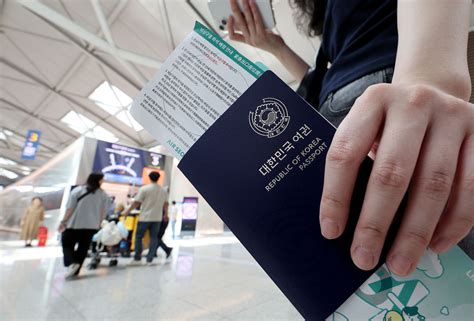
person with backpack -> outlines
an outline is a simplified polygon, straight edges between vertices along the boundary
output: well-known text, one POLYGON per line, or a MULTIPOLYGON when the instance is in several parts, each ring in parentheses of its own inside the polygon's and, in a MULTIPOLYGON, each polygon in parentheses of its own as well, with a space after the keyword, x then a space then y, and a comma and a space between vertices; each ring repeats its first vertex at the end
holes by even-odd
POLYGON ((88 178, 86 185, 77 187, 71 191, 67 205, 66 213, 57 230, 63 234, 61 238, 64 257, 64 264, 67 268, 66 279, 70 279, 78 275, 81 267, 87 255, 93 236, 100 227, 101 223, 105 218, 109 197, 100 187, 105 176, 101 173, 91 173, 88 178))

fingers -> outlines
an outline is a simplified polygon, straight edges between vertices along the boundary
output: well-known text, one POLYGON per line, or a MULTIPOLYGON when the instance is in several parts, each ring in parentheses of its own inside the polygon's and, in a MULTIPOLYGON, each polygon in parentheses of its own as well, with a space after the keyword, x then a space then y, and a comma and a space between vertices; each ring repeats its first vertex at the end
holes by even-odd
POLYGON ((371 89, 372 94, 361 96, 356 102, 350 112, 337 130, 328 152, 326 160, 324 184, 320 207, 320 223, 322 235, 330 240, 339 237, 345 229, 352 194, 360 164, 366 156, 376 136, 383 121, 384 113, 380 105, 383 94, 379 89, 383 89, 384 85, 378 85, 371 89))
POLYGON ((265 32, 265 27, 263 23, 263 18, 262 20, 261 14, 255 2, 255 0, 250 0, 250 7, 253 17, 255 25, 255 30, 257 34, 261 34, 261 33, 265 32))
POLYGON ((367 187, 363 205, 352 243, 351 252, 354 263, 363 270, 369 270, 375 267, 378 262, 389 227, 407 189, 416 164, 428 123, 428 115, 421 113, 408 103, 396 105, 391 101, 392 105, 387 112, 385 123, 377 153, 367 187))
POLYGON ((241 12, 236 0, 230 0, 231 10, 232 8, 232 14, 238 29, 241 31, 246 42, 249 43, 250 41, 249 29, 248 29, 246 21, 241 12))
POLYGON ((414 176, 411 183, 408 201, 401 225, 387 259, 387 264, 391 271, 400 276, 404 276, 412 272, 418 263, 419 258, 423 255, 430 241, 439 219, 447 203, 454 178, 461 144, 465 134, 461 128, 452 128, 444 122, 440 122, 432 124, 436 129, 428 132, 424 140, 422 149, 416 167, 414 176))
POLYGON ((474 135, 471 133, 464 141, 461 150, 456 174, 450 198, 446 209, 439 222, 432 241, 429 247, 436 252, 441 253, 446 251, 456 244, 469 233, 473 226, 474 218, 474 203, 472 199, 474 195, 474 135))
POLYGON ((232 15, 229 19, 227 28, 229 32, 230 39, 242 42, 244 42, 253 46, 257 46, 265 36, 266 32, 260 12, 254 0, 242 0, 242 12, 240 9, 236 0, 231 0, 230 3, 232 11, 232 15), (235 30, 240 30, 243 34, 236 33, 235 30))
POLYGON ((243 10, 244 17, 246 22, 250 37, 254 36, 256 32, 256 29, 254 20, 251 9, 250 10, 249 0, 242 0, 243 10))
POLYGON ((245 40, 244 36, 235 32, 234 25, 234 18, 233 16, 229 16, 228 20, 227 29, 229 34, 229 38, 232 40, 241 42, 245 42, 245 40))

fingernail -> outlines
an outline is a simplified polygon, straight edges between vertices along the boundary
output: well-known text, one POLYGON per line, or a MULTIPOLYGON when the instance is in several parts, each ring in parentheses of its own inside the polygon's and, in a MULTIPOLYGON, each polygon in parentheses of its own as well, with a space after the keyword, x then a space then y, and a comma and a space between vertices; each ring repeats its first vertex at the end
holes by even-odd
POLYGON ((339 228, 337 223, 333 220, 329 218, 323 218, 321 222, 321 232, 324 237, 328 239, 333 239, 337 237, 339 233, 339 228))
POLYGON ((430 247, 434 252, 441 253, 447 251, 451 246, 454 242, 453 243, 450 239, 442 237, 434 241, 432 246, 430 247))
POLYGON ((413 263, 410 259, 405 256, 401 255, 393 255, 388 261, 389 267, 391 271, 398 275, 403 276, 407 275, 411 270, 412 268, 413 263))
POLYGON ((357 266, 361 269, 366 270, 373 268, 373 267, 375 263, 375 257, 372 251, 362 246, 357 246, 353 253, 353 260, 356 265, 357 266))

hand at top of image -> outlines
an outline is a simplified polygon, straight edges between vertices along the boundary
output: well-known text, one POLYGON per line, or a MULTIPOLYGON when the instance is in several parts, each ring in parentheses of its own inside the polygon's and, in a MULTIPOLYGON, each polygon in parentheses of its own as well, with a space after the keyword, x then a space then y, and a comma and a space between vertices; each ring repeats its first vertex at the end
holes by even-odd
POLYGON ((283 40, 280 36, 265 28, 261 14, 254 0, 242 0, 242 12, 240 9, 236 0, 230 0, 230 2, 233 14, 229 17, 227 27, 230 39, 241 42, 266 51, 276 55, 286 46, 283 40))
POLYGON ((298 82, 302 80, 308 69, 309 65, 285 43, 282 37, 265 28, 261 14, 254 0, 242 0, 242 12, 236 0, 229 0, 233 14, 228 19, 227 29, 229 33, 229 39, 247 44, 253 47, 264 50, 274 55, 281 63, 292 75, 298 82))

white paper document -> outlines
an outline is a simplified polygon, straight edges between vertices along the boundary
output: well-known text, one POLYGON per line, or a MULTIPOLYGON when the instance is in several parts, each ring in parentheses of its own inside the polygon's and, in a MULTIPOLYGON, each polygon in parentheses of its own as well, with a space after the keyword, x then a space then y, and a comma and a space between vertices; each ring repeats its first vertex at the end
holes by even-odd
POLYGON ((176 158, 181 159, 188 150, 200 137, 227 109, 263 72, 261 68, 250 61, 218 36, 197 21, 194 30, 175 50, 164 63, 153 79, 145 86, 134 100, 131 110, 132 115, 149 133, 169 150, 176 158))

